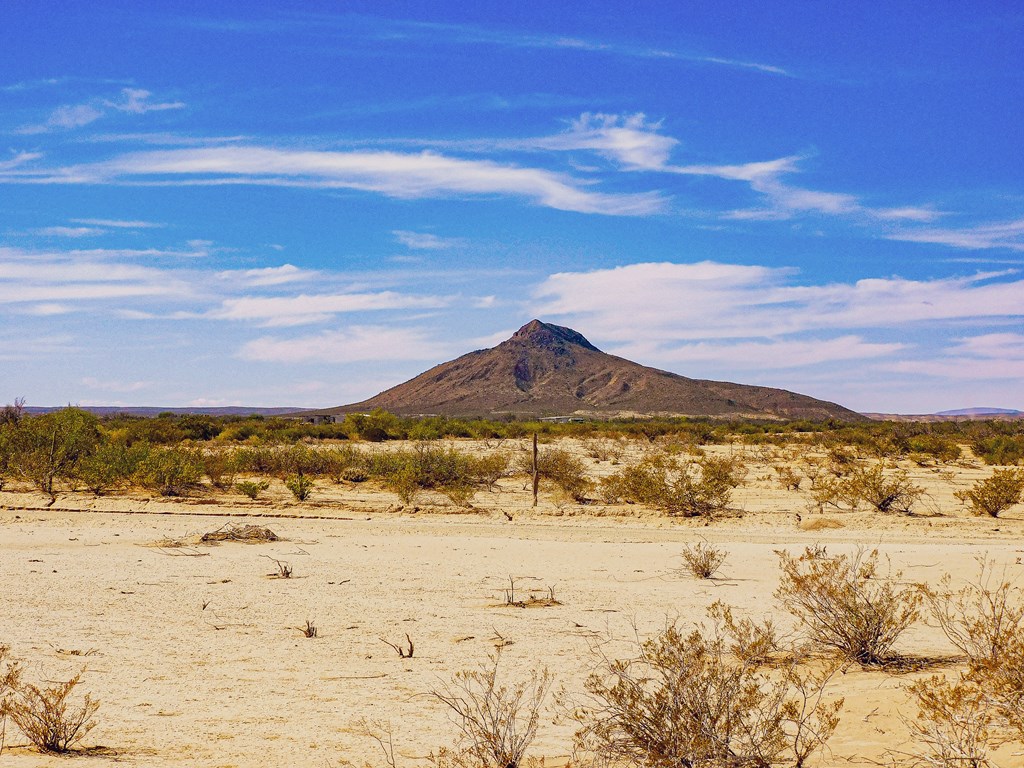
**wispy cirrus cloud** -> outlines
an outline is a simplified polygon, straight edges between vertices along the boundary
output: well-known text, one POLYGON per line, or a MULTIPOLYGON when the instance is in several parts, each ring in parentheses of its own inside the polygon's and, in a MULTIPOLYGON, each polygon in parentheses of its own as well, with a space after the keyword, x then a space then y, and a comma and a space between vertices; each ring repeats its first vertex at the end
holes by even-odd
POLYGON ((997 248, 1024 252, 1024 218, 1009 221, 965 226, 961 228, 930 228, 895 232, 887 235, 888 239, 912 242, 943 245, 958 248, 980 250, 997 248))
POLYGON ((592 191, 590 182, 544 169, 483 160, 468 160, 431 153, 309 151, 278 149, 256 146, 224 146, 131 153, 100 162, 50 169, 16 169, 0 172, 0 180, 28 183, 129 183, 199 185, 237 184, 356 189, 401 198, 502 195, 524 198, 538 205, 567 211, 613 215, 644 215, 661 211, 665 201, 658 192, 619 194, 592 191))
POLYGON ((53 110, 44 122, 21 127, 17 132, 24 135, 39 134, 62 130, 70 130, 86 126, 108 115, 111 111, 137 115, 154 112, 181 109, 186 106, 182 101, 156 102, 151 100, 151 91, 135 88, 122 88, 117 99, 106 99, 98 98, 82 104, 62 105, 53 110))
POLYGON ((359 361, 413 361, 442 359, 453 351, 449 345, 432 338, 423 330, 413 328, 354 325, 341 330, 328 330, 310 335, 295 337, 261 337, 246 343, 239 352, 240 358, 262 362, 292 362, 345 363, 359 361))
POLYGON ((52 226, 32 230, 32 233, 46 237, 58 237, 77 238, 101 235, 106 231, 101 228, 81 226, 77 227, 59 226, 52 226))
POLYGON ((104 219, 84 218, 71 219, 73 223, 106 229, 147 229, 164 227, 165 225, 161 223, 139 220, 104 219))
POLYGON ((367 40, 387 44, 405 44, 413 40, 427 40, 433 45, 483 45, 522 49, 560 50, 570 54, 575 52, 636 59, 648 59, 702 66, 722 67, 767 75, 792 77, 793 73, 781 66, 738 57, 678 48, 663 48, 617 41, 598 40, 572 35, 525 32, 514 29, 463 23, 428 22, 351 13, 337 14, 298 12, 271 18, 223 19, 199 18, 182 19, 181 23, 205 29, 253 34, 275 34, 285 25, 296 30, 303 29, 320 36, 367 40))
POLYGON ((339 314, 370 311, 420 309, 437 309, 450 305, 451 299, 437 296, 424 296, 404 294, 391 291, 375 292, 351 292, 331 294, 301 294, 293 296, 227 298, 220 307, 207 313, 205 317, 227 320, 255 321, 264 326, 293 326, 324 322, 339 314))
POLYGON ((392 233, 398 242, 412 250, 444 250, 462 246, 466 243, 463 238, 443 237, 430 233, 417 232, 405 230, 393 230, 392 233))

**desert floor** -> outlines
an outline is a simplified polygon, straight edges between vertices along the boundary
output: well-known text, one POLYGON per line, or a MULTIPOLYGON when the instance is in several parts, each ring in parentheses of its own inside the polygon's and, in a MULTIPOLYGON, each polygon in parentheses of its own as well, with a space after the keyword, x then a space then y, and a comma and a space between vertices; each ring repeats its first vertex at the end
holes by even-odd
MULTIPOLYGON (((501 675, 512 682, 546 666, 565 695, 579 695, 601 652, 613 658, 632 655, 636 637, 646 638, 675 620, 688 624, 704 620, 706 607, 720 599, 751 618, 773 617, 783 628, 793 628, 791 617, 773 598, 779 573, 776 550, 824 544, 830 554, 875 546, 908 581, 934 584, 948 571, 959 584, 977 574, 977 557, 990 558, 1013 578, 1024 574, 1024 514, 1019 507, 999 521, 969 517, 952 497, 953 491, 992 471, 977 464, 914 469, 915 479, 929 489, 918 516, 810 513, 805 494, 779 490, 766 468, 754 462, 733 503, 744 515, 716 521, 670 519, 638 508, 580 507, 546 498, 532 511, 521 479, 504 482, 501 493, 478 493, 472 510, 458 514, 440 504, 398 511, 396 499, 385 491, 323 483, 311 501, 298 505, 277 488, 267 501, 249 502, 237 497, 173 500, 63 493, 48 509, 45 497, 27 492, 0 491, 0 636, 34 682, 64 680, 84 669, 80 690, 102 701, 95 728, 83 742, 91 754, 74 759, 92 766, 213 766, 385 764, 365 724, 390 722, 401 767, 453 742, 457 730, 430 691, 441 688, 455 671, 482 667, 501 644, 501 675), (721 575, 712 581, 681 573, 681 547, 702 537, 729 552, 721 575), (196 544, 197 536, 225 525, 251 522, 271 527, 281 542, 196 544), (520 595, 552 589, 560 605, 524 608, 503 606, 510 575, 520 595), (381 639, 401 645, 407 636, 416 644, 413 658, 402 658, 381 639), (292 565, 292 578, 274 578, 278 560, 292 565), (309 619, 320 631, 313 640, 298 631, 309 619)), ((849 668, 833 677, 828 695, 845 697, 841 725, 816 765, 871 765, 906 747, 907 683, 923 674, 957 672, 951 662, 925 672, 902 673, 849 668)), ((574 725, 551 699, 532 752, 557 766, 568 758, 574 725)), ((954 651, 937 628, 919 622, 899 642, 898 651, 921 657, 951 655, 954 651)), ((9 723, 2 765, 23 768, 63 764, 66 759, 38 754, 9 723)), ((1003 749, 1002 765, 1023 760, 1003 749)))

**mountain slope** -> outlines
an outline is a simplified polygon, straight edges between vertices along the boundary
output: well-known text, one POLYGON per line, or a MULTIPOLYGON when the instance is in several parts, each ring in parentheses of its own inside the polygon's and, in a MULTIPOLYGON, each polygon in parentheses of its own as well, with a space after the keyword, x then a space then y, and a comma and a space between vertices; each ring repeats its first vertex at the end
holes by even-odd
POLYGON ((457 416, 498 416, 511 413, 523 416, 561 416, 672 415, 863 420, 862 416, 838 405, 784 390, 722 382, 698 380, 641 365, 600 351, 579 333, 571 329, 533 320, 494 348, 475 351, 435 367, 366 401, 323 411, 335 414, 379 408, 398 414, 439 414, 457 416))

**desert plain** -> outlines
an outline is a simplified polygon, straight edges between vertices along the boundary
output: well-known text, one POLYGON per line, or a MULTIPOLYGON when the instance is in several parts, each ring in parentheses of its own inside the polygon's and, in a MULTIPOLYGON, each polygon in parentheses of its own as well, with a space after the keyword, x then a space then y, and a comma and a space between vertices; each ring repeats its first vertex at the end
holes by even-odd
MULTIPOLYGON (((771 449, 711 445, 709 452, 741 454, 746 473, 725 514, 714 519, 670 517, 641 505, 572 502, 544 488, 534 509, 528 479, 509 476, 461 508, 427 491, 411 506, 374 484, 318 482, 309 500, 298 502, 277 482, 255 502, 234 494, 167 499, 137 491, 103 495, 60 492, 54 502, 27 487, 9 486, 0 492, 0 638, 36 684, 83 674, 78 690, 102 702, 77 758, 40 754, 8 723, 0 765, 33 768, 74 762, 94 766, 387 766, 373 733, 391 732, 398 766, 419 765, 459 735, 447 709, 434 696, 459 670, 482 669, 500 651, 499 677, 510 684, 546 667, 554 680, 530 754, 555 767, 570 760, 575 728, 567 702, 577 701, 601 659, 635 656, 637 644, 675 622, 686 628, 708 621, 706 611, 715 600, 730 604, 738 615, 773 620, 784 634, 798 636, 798 623, 774 595, 780 579, 778 549, 797 555, 807 547, 825 547, 830 555, 878 548, 886 577, 935 586, 947 572, 958 586, 976 577, 980 558, 1011 580, 1024 577, 1024 508, 1018 505, 996 519, 972 516, 954 494, 994 471, 969 455, 948 463, 900 463, 924 493, 911 514, 815 510, 806 489, 786 490, 778 481, 771 449), (681 550, 702 541, 717 546, 728 556, 714 579, 697 579, 683 568, 681 550), (246 523, 268 527, 278 541, 203 543, 202 534, 246 523), (551 600, 516 605, 531 595, 551 600), (316 626, 317 637, 305 637, 307 622, 316 626), (412 642, 411 658, 395 652, 412 642), (518 594, 509 601, 510 578, 518 594)), ((926 613, 897 641, 896 650, 912 662, 889 670, 844 664, 827 683, 826 699, 843 698, 839 727, 812 766, 887 765, 908 749, 909 682, 936 673, 955 676, 962 667, 955 649, 926 613)), ((596 478, 645 447, 627 444, 618 459, 594 458, 578 442, 563 438, 558 444, 582 455, 596 478)), ((1002 766, 1023 765, 1024 758, 1009 744, 991 754, 1002 766)), ((526 440, 507 440, 504 447, 522 454, 530 449, 526 440)), ((480 443, 452 441, 461 450, 487 450, 480 443)))

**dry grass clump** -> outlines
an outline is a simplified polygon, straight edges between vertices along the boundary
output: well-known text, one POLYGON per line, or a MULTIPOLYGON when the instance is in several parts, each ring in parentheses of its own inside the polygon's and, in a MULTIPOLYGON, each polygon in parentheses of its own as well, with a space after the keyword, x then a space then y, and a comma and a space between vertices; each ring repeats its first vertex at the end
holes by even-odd
POLYGON ((519 768, 530 762, 525 760, 527 752, 536 735, 543 706, 553 680, 548 669, 533 670, 528 679, 511 684, 499 683, 500 651, 490 657, 491 663, 476 670, 465 670, 455 673, 450 683, 431 693, 432 697, 447 707, 458 730, 460 738, 454 747, 442 750, 435 758, 435 765, 459 768, 519 768))
POLYGON ((17 685, 17 694, 7 706, 11 718, 28 739, 38 748, 46 752, 66 753, 96 725, 93 718, 100 704, 86 693, 80 707, 72 707, 69 697, 80 681, 81 673, 67 681, 43 688, 28 683, 17 685))
POLYGON ((991 477, 977 482, 969 489, 956 492, 955 496, 970 509, 973 514, 981 516, 985 515, 995 518, 1001 513, 1024 500, 1024 469, 996 469, 991 477))
POLYGON ((879 552, 858 548, 851 558, 845 555, 829 556, 809 548, 797 558, 784 551, 777 551, 783 578, 774 595, 799 621, 815 645, 838 652, 847 659, 863 665, 877 665, 892 660, 891 648, 902 633, 918 618, 922 595, 915 586, 898 584, 900 573, 884 576, 879 573, 879 552))
POLYGON ((704 540, 692 545, 688 544, 684 545, 681 554, 686 570, 696 578, 705 579, 711 579, 724 563, 729 553, 704 540))
POLYGON ((581 726, 576 735, 576 749, 593 763, 644 766, 746 766, 766 768, 773 766, 804 766, 809 757, 824 746, 837 727, 842 700, 825 702, 824 691, 831 674, 804 673, 794 665, 768 672, 729 653, 725 639, 717 633, 695 630, 687 634, 672 625, 658 636, 643 643, 636 658, 606 661, 585 683, 591 701, 572 713, 581 726))
POLYGON ((216 530, 203 534, 201 538, 201 542, 217 542, 228 541, 252 543, 279 541, 279 537, 269 528, 250 524, 243 525, 235 524, 228 524, 216 530))

